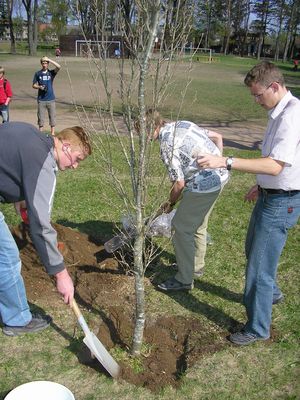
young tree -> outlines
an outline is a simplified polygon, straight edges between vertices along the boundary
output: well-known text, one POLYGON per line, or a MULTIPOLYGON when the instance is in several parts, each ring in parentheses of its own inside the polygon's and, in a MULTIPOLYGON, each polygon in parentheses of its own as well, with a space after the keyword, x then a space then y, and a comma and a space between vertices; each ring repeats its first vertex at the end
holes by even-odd
POLYGON ((87 118, 82 118, 82 124, 89 131, 94 144, 98 151, 101 168, 106 168, 110 183, 121 200, 122 207, 131 216, 135 232, 134 240, 132 245, 133 263, 130 267, 134 274, 136 299, 135 310, 135 325, 131 354, 138 355, 141 349, 145 320, 145 300, 144 277, 145 270, 155 255, 156 249, 152 242, 146 246, 146 239, 150 224, 163 201, 161 188, 164 182, 151 183, 153 142, 148 139, 154 124, 146 124, 146 111, 149 106, 155 109, 161 106, 170 82, 173 59, 184 46, 187 38, 191 15, 190 2, 159 1, 136 0, 132 3, 134 8, 133 19, 124 18, 121 1, 119 5, 123 16, 120 27, 123 36, 122 55, 126 46, 131 58, 121 58, 113 61, 118 67, 118 80, 115 74, 110 77, 111 60, 107 59, 106 42, 105 44, 106 32, 99 28, 105 26, 107 15, 99 13, 94 16, 96 37, 99 42, 98 48, 90 47, 87 60, 90 64, 90 70, 93 81, 90 86, 95 96, 94 109, 99 118, 104 134, 96 133, 95 123, 87 118), (119 96, 123 121, 123 131, 119 129, 120 124, 114 113, 114 94, 117 90, 119 96), (114 145, 119 147, 119 161, 124 160, 121 171, 112 158, 110 148, 114 145), (160 46, 158 53, 154 53, 154 44, 159 34, 160 46), (172 17, 173 25, 165 20, 172 17), (134 119, 139 127, 137 135, 134 119), (149 194, 151 186, 154 193, 149 194), (130 179, 130 190, 128 186, 128 179, 130 179), (164 57, 167 51, 169 58, 164 57))

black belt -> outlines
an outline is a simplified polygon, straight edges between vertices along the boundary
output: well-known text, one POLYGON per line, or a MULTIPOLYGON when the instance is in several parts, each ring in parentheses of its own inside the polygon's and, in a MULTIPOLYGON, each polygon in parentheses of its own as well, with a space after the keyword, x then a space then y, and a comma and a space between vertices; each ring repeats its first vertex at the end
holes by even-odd
POLYGON ((271 194, 282 194, 289 195, 291 196, 299 193, 300 191, 300 190, 291 190, 287 191, 282 189, 273 189, 263 188, 259 187, 259 190, 264 193, 271 194))

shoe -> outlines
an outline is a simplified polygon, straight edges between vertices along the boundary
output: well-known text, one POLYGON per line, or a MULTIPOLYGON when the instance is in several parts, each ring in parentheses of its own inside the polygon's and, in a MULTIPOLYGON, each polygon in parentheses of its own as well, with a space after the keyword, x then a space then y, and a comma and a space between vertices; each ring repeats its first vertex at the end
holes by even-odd
POLYGON ((280 297, 274 298, 273 299, 272 304, 275 305, 280 303, 283 302, 284 298, 284 296, 282 295, 278 296, 280 297))
POLYGON ((204 268, 202 268, 199 270, 194 272, 194 276, 195 278, 199 278, 203 276, 204 274, 204 268))
POLYGON ((167 291, 172 291, 189 290, 193 289, 194 286, 193 283, 189 284, 184 284, 180 282, 173 277, 158 285, 158 287, 160 290, 167 291))
POLYGON ((270 338, 268 338, 258 337, 257 335, 249 333, 249 332, 242 331, 231 334, 228 338, 229 340, 230 341, 235 344, 240 346, 249 345, 259 340, 266 340, 270 338))
POLYGON ((52 319, 49 315, 42 316, 38 314, 34 314, 36 315, 32 315, 32 320, 26 325, 22 327, 23 326, 9 326, 5 325, 2 329, 3 333, 8 336, 17 336, 22 335, 28 333, 33 333, 41 331, 47 328, 52 320, 52 319))

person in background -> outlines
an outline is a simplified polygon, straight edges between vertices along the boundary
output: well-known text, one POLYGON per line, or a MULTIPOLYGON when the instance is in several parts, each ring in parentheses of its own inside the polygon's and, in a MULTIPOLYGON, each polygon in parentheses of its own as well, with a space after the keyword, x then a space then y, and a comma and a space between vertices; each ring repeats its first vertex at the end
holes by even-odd
POLYGON ((55 52, 56 58, 59 58, 61 56, 61 52, 60 48, 56 48, 55 52))
POLYGON ((218 133, 201 128, 192 122, 188 121, 164 122, 159 113, 150 111, 147 117, 153 120, 154 132, 151 138, 158 139, 160 144, 161 158, 168 170, 171 186, 169 200, 161 206, 161 211, 168 213, 172 210, 176 203, 180 203, 172 220, 172 228, 174 232, 172 239, 175 252, 178 271, 175 276, 158 285, 159 290, 165 291, 192 290, 194 278, 202 277, 206 250, 206 241, 208 218, 223 187, 228 179, 228 172, 225 167, 217 170, 199 170, 196 161, 203 153, 222 154, 223 146, 222 136, 218 133))
MULTIPOLYGON (((66 128, 54 137, 40 133, 35 127, 29 124, 20 122, 12 122, 0 125, 0 203, 14 203, 16 211, 21 215, 26 208, 31 238, 39 256, 49 275, 55 276, 57 290, 63 296, 65 303, 72 304, 74 289, 72 280, 64 264, 63 258, 58 248, 57 235, 50 221, 56 182, 56 174, 58 170, 76 169, 81 161, 91 154, 91 148, 88 137, 82 128, 78 127, 66 128)), ((3 214, 0 210, 0 316, 4 326, 2 330, 5 335, 13 336, 40 331, 48 327, 51 318, 32 314, 28 304, 23 280, 21 274, 21 262, 17 246, 5 221, 3 214)))
POLYGON ((51 135, 55 134, 56 115, 55 96, 53 88, 53 81, 61 67, 58 63, 44 56, 40 60, 42 67, 42 69, 36 72, 34 75, 32 87, 38 90, 38 95, 37 99, 38 105, 38 109, 37 113, 39 130, 42 131, 44 126, 45 113, 48 112, 49 122, 51 129, 51 135), (52 63, 56 68, 49 70, 49 64, 52 63))
POLYGON ((9 121, 9 104, 13 95, 10 83, 4 76, 5 74, 5 70, 1 65, 0 68, 0 114, 2 118, 2 122, 4 123, 9 121))
POLYGON ((256 174, 256 183, 245 196, 246 200, 256 202, 250 221, 247 234, 245 248, 247 261, 244 297, 244 303, 248 319, 243 329, 229 336, 229 340, 237 345, 248 345, 259 340, 267 340, 270 336, 270 331, 272 315, 272 305, 283 301, 283 295, 277 283, 277 272, 279 260, 288 236, 288 230, 298 223, 300 212, 300 100, 292 95, 285 85, 284 78, 281 72, 272 62, 262 62, 251 69, 246 76, 244 82, 257 103, 268 111, 269 120, 262 146, 262 154, 261 158, 247 159, 206 155, 197 161, 200 168, 225 168, 256 174))

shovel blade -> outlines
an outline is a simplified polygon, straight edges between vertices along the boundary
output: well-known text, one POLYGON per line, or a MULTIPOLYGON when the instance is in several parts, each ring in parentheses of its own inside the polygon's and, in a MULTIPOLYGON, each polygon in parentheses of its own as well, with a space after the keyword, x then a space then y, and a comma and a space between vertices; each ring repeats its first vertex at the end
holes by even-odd
POLYGON ((92 353, 109 373, 113 378, 117 378, 119 375, 120 371, 120 367, 117 363, 109 353, 97 337, 93 332, 90 332, 90 334, 86 335, 83 340, 83 341, 92 353))

